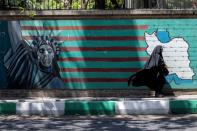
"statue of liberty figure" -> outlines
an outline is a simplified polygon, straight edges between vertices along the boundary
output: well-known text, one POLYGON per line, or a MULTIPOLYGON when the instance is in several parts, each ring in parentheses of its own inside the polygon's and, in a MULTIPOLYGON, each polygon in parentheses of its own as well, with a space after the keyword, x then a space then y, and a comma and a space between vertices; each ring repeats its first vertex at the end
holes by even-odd
POLYGON ((7 70, 8 88, 19 89, 60 89, 64 88, 64 84, 60 77, 59 73, 59 69, 57 63, 57 56, 59 52, 58 43, 53 39, 52 39, 48 36, 41 36, 35 37, 30 46, 22 37, 22 36, 19 22, 15 21, 9 21, 8 26, 8 30, 11 43, 11 47, 4 57, 4 64, 7 70))

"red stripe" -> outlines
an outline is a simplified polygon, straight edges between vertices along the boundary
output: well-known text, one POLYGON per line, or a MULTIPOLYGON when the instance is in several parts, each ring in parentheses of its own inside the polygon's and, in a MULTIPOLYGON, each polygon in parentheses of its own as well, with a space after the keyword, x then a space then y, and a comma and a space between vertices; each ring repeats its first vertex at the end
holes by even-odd
POLYGON ((60 71, 63 72, 136 72, 140 70, 142 68, 60 68, 60 71))
POLYGON ((24 30, 125 30, 132 29, 136 30, 136 29, 140 30, 144 30, 148 29, 148 26, 146 25, 140 25, 136 26, 128 25, 116 25, 112 26, 49 26, 45 27, 41 26, 23 26, 21 27, 23 31, 24 30))
POLYGON ((62 80, 65 82, 127 82, 128 80, 129 79, 121 78, 67 78, 62 80))
MULTIPOLYGON (((103 40, 112 41, 118 41, 118 40, 122 41, 126 40, 124 41, 133 40, 140 40, 144 41, 145 40, 144 36, 86 36, 78 37, 70 36, 66 37, 68 36, 65 37, 61 36, 63 37, 59 36, 52 36, 50 37, 56 40, 63 41, 70 41, 85 40, 94 40, 105 41, 103 40)), ((35 36, 23 36, 24 39, 29 40, 33 40, 35 36)))
POLYGON ((146 51, 146 48, 144 47, 61 47, 60 50, 63 51, 146 51))
POLYGON ((138 61, 146 61, 147 59, 147 57, 132 57, 128 58, 59 58, 58 61, 97 61, 112 62, 123 62, 138 61))

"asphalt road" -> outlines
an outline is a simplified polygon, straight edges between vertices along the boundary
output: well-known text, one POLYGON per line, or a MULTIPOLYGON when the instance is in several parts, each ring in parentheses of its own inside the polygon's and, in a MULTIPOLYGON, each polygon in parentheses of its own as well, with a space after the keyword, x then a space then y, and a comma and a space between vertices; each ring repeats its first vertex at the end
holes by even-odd
POLYGON ((107 131, 144 131, 142 130, 151 131, 158 131, 163 130, 170 131, 168 130, 177 131, 197 131, 197 114, 192 114, 188 115, 170 115, 164 116, 148 115, 126 116, 74 116, 54 117, 50 117, 28 116, 21 116, 23 117, 16 116, 0 116, 0 131, 45 131, 43 130, 52 131, 107 131))

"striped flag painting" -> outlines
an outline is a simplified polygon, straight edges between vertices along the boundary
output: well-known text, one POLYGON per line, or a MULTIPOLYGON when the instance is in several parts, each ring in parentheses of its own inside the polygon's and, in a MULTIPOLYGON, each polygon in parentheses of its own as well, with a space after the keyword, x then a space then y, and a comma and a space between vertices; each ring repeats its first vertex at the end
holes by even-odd
POLYGON ((22 37, 31 43, 33 37, 38 36, 47 35, 62 43, 60 49, 60 53, 58 59, 58 63, 60 70, 60 74, 62 78, 65 83, 65 88, 72 89, 120 89, 127 88, 127 80, 130 75, 143 68, 144 64, 147 59, 148 55, 146 52, 146 48, 147 46, 145 42, 144 33, 148 28, 147 24, 134 22, 131 20, 36 20, 26 21, 20 21, 22 32, 22 37))

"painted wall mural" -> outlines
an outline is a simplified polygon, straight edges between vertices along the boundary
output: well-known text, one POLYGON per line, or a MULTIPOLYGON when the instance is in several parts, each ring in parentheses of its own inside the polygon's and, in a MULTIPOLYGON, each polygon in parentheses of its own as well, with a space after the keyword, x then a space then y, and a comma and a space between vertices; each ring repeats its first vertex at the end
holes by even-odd
POLYGON ((160 45, 164 46, 163 56, 170 73, 166 78, 169 84, 168 87, 175 89, 197 89, 197 78, 196 74, 197 70, 197 24, 197 19, 121 19, 123 20, 114 19, 112 20, 32 20, 10 21, 0 21, 0 88, 12 88, 17 89, 21 88, 36 89, 115 89, 140 88, 138 87, 127 87, 127 81, 129 76, 143 68, 145 63, 155 46, 160 45))

